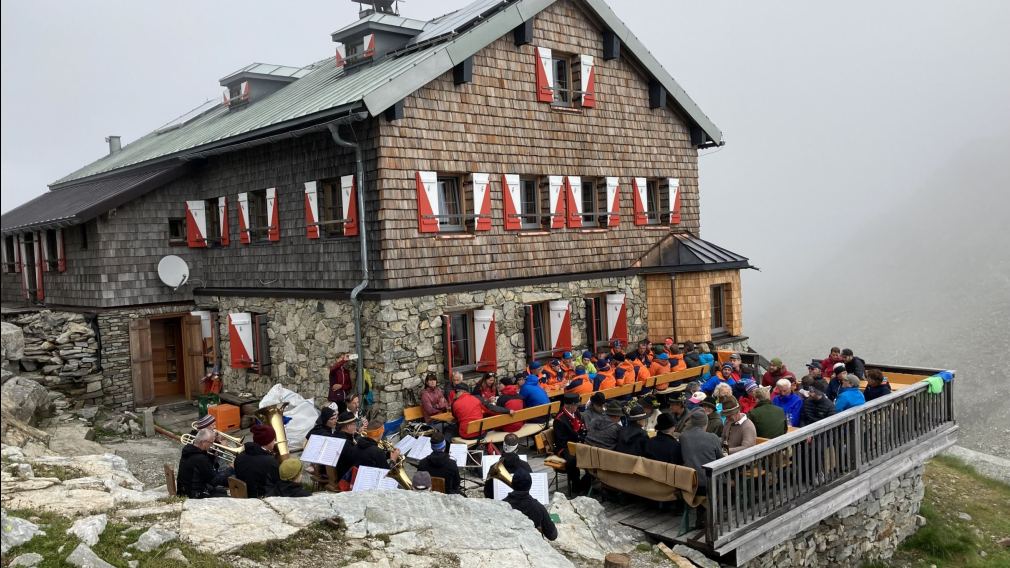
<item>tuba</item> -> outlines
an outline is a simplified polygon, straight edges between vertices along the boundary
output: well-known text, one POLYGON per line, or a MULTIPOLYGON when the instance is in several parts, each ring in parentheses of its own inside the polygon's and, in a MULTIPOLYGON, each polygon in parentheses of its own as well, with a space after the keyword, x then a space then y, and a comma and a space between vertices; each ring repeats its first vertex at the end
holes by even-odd
POLYGON ((289 456, 288 445, 284 424, 283 413, 289 403, 283 402, 276 404, 261 408, 256 412, 255 416, 261 421, 271 426, 276 435, 276 443, 275 450, 277 454, 278 461, 283 462, 289 456))
MULTIPOLYGON (((209 453, 233 468, 235 460, 245 449, 241 439, 218 432, 218 435, 230 441, 237 441, 237 446, 231 446, 215 442, 210 448, 209 453)), ((194 442, 196 436, 189 434, 183 434, 180 438, 181 444, 186 445, 194 442)))
MULTIPOLYGON (((401 456, 397 462, 388 472, 386 476, 395 480, 402 489, 409 490, 413 490, 412 482, 404 467, 404 464, 406 460, 406 456, 401 456)), ((378 441, 377 444, 382 450, 388 453, 396 449, 395 444, 384 438, 378 441)))
POLYGON ((504 460, 499 459, 489 470, 485 483, 490 483, 492 479, 497 479, 512 489, 513 483, 513 475, 505 468, 504 460))

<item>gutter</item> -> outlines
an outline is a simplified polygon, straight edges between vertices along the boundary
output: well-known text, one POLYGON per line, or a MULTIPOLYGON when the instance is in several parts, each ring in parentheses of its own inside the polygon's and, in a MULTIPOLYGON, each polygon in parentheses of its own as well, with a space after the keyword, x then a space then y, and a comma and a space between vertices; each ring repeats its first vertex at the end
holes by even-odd
POLYGON ((331 122, 327 126, 334 141, 342 147, 352 148, 355 154, 356 170, 356 193, 358 214, 360 255, 362 279, 351 291, 350 298, 353 310, 355 346, 357 360, 356 369, 356 391, 359 396, 363 396, 364 386, 364 367, 363 346, 361 324, 361 308, 358 296, 369 285, 369 277, 367 247, 367 236, 363 189, 364 185, 364 173, 362 153, 359 143, 350 141, 341 137, 339 130, 340 125, 351 125, 355 122, 364 121, 369 117, 369 113, 363 111, 347 115, 331 122))

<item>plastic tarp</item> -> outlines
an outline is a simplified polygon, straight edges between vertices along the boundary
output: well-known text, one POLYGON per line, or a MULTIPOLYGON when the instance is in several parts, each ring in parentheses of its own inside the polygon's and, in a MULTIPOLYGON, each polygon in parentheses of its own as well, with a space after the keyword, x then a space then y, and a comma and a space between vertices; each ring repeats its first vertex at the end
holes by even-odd
POLYGON ((297 393, 285 388, 280 384, 275 384, 263 397, 259 403, 259 409, 284 402, 289 403, 283 414, 287 419, 284 428, 288 443, 288 448, 290 452, 301 450, 305 443, 305 436, 313 427, 318 417, 319 413, 315 407, 313 399, 306 399, 297 393))

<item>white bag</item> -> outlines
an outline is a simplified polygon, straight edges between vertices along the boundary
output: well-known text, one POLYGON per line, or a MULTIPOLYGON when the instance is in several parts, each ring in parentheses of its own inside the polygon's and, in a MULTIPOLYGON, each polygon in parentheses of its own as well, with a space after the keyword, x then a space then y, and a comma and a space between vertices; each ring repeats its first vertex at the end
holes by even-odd
POLYGON ((284 427, 288 443, 289 452, 301 450, 306 442, 305 436, 314 426, 319 414, 315 407, 313 399, 306 399, 297 393, 285 388, 280 384, 275 384, 264 396, 259 403, 259 409, 283 402, 289 403, 284 412, 284 416, 291 418, 284 427))

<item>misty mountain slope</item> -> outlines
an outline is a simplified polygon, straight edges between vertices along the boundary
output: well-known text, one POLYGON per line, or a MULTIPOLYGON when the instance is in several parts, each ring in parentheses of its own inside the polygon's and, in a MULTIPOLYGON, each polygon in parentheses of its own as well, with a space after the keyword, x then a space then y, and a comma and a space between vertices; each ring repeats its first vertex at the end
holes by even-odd
POLYGON ((960 444, 1010 458, 1010 410, 1005 403, 1010 397, 1010 250, 1010 136, 1001 139, 975 142, 940 166, 931 182, 908 192, 901 205, 884 211, 869 212, 864 220, 852 220, 848 239, 839 239, 833 261, 806 272, 807 276, 792 279, 756 305, 750 302, 745 325, 753 346, 769 356, 779 355, 798 372, 810 357, 824 357, 831 346, 850 347, 869 361, 959 370, 956 391, 957 416, 963 427, 960 444))

